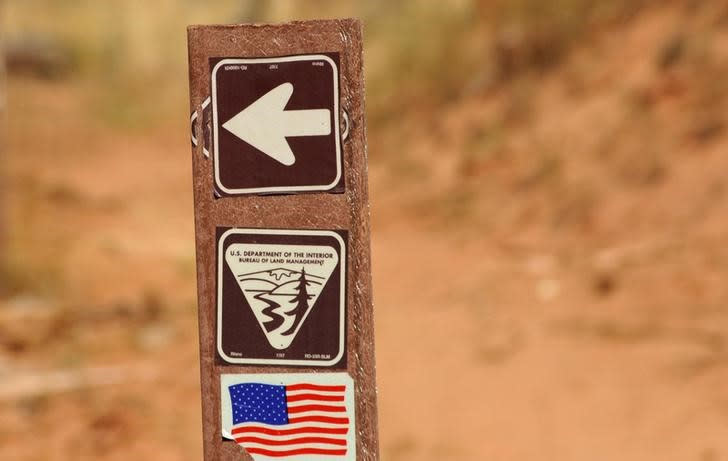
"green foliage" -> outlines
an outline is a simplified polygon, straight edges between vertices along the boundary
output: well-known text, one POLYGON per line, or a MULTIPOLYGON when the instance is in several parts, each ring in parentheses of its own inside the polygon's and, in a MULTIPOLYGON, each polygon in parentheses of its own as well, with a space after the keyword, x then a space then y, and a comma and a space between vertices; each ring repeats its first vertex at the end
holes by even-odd
POLYGON ((238 21, 243 13, 239 1, 193 2, 185 0, 98 2, 87 0, 72 0, 60 2, 51 0, 13 1, 6 3, 0 24, 7 42, 26 49, 25 44, 42 43, 44 47, 66 56, 72 71, 65 76, 83 82, 93 100, 91 110, 96 117, 112 126, 128 129, 173 119, 187 111, 187 59, 186 26, 195 23, 221 23, 238 21))
POLYGON ((370 119, 376 124, 394 120, 403 112, 421 110, 429 106, 442 104, 457 98, 478 74, 485 57, 482 37, 470 2, 455 6, 439 2, 428 2, 416 1, 403 3, 390 8, 389 14, 374 18, 367 24, 368 84, 370 119))
POLYGON ((617 0, 606 2, 583 0, 512 0, 504 1, 480 0, 387 2, 379 0, 364 3, 351 1, 283 2, 272 3, 230 0, 200 3, 187 0, 168 0, 153 2, 134 0, 113 3, 78 0, 69 1, 36 0, 6 4, 2 27, 7 38, 21 41, 40 36, 56 45, 68 56, 75 73, 102 87, 98 115, 111 123, 126 126, 170 115, 184 106, 173 102, 186 98, 186 25, 194 23, 225 23, 245 21, 282 21, 296 18, 358 16, 365 20, 369 115, 375 129, 397 119, 404 112, 419 112, 446 104, 468 94, 488 89, 521 73, 549 68, 595 23, 623 18, 635 11, 644 1, 617 0), (158 110, 160 104, 169 109, 166 113, 147 114, 158 110), (135 107, 130 109, 127 101, 134 101, 135 107))

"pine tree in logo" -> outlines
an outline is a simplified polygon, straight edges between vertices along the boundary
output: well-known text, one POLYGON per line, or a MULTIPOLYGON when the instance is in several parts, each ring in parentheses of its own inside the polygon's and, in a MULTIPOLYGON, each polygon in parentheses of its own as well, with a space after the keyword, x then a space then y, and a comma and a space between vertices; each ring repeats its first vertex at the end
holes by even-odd
POLYGON ((309 282, 306 278, 305 268, 302 268, 301 275, 295 288, 297 293, 294 299, 296 303, 296 307, 285 313, 294 316, 294 321, 290 328, 281 334, 285 336, 293 334, 295 332, 309 308, 308 302, 313 296, 308 294, 307 287, 309 282))

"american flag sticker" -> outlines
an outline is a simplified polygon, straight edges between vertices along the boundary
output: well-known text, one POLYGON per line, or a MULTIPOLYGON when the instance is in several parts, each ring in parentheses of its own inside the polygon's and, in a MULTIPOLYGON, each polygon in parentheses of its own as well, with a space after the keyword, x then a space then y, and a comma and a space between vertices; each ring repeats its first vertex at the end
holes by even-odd
POLYGON ((256 460, 348 461, 356 458, 353 379, 346 373, 322 373, 314 374, 221 374, 222 436, 238 443, 256 460))

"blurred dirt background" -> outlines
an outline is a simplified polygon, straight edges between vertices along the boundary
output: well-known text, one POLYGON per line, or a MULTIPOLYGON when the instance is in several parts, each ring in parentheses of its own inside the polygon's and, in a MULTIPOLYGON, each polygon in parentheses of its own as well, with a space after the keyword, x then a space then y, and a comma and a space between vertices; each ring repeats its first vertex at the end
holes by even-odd
POLYGON ((0 460, 200 460, 201 443, 185 25, 295 19, 358 15, 365 23, 377 348, 382 459, 391 460, 719 461, 728 459, 728 87, 728 2, 716 0, 579 0, 337 1, 279 2, 162 0, 94 1, 9 0, 2 5, 0 23, 7 70, 2 86, 2 274, 0 278, 0 460))

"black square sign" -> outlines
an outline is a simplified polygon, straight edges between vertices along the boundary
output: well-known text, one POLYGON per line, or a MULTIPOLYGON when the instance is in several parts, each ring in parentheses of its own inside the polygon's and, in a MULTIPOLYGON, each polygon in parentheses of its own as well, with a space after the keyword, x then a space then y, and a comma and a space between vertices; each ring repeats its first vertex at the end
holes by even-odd
POLYGON ((215 188, 220 195, 291 193, 324 191, 343 192, 342 160, 339 115, 339 89, 338 54, 331 53, 267 58, 220 58, 211 60, 211 91, 215 188))
POLYGON ((325 230, 293 230, 217 228, 217 346, 220 357, 228 363, 255 365, 298 365, 342 368, 346 366, 346 298, 345 294, 346 268, 346 232, 325 230))

